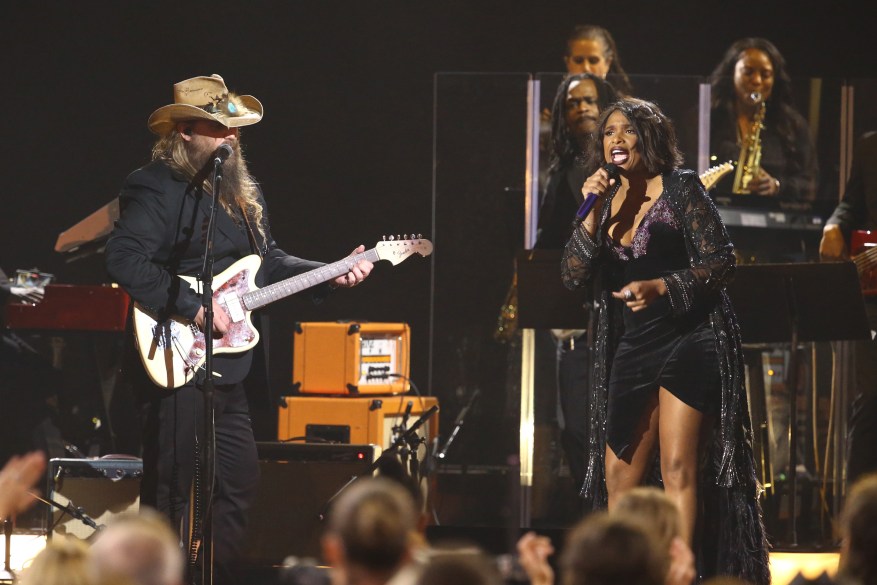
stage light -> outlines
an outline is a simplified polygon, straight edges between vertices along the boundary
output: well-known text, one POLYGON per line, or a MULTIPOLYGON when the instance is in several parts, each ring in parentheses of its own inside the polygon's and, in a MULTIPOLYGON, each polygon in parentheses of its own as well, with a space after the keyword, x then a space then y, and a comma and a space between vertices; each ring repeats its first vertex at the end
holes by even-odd
POLYGON ((814 580, 825 571, 833 579, 837 573, 839 553, 835 552, 779 552, 775 551, 770 553, 771 581, 774 585, 787 585, 800 571, 806 579, 814 580))

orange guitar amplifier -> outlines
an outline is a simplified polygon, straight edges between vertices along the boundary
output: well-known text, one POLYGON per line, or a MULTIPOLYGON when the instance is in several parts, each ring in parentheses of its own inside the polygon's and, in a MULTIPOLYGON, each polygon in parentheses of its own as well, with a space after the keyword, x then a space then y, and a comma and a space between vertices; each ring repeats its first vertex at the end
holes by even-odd
MULTIPOLYGON (((391 446, 394 426, 400 426, 410 402, 411 406, 406 423, 406 428, 410 428, 422 416, 439 403, 435 396, 422 397, 406 395, 380 397, 292 396, 285 397, 285 407, 279 408, 278 429, 278 440, 285 441, 292 439, 350 444, 373 444, 385 449, 391 446)), ((428 416, 415 433, 431 443, 439 434, 439 417, 437 411, 428 416)), ((425 446, 420 445, 419 454, 424 456, 425 446)))
POLYGON ((378 394, 399 394, 407 391, 410 362, 410 327, 405 323, 329 322, 309 322, 297 324, 293 342, 293 371, 292 378, 293 390, 302 394, 343 395, 378 394))

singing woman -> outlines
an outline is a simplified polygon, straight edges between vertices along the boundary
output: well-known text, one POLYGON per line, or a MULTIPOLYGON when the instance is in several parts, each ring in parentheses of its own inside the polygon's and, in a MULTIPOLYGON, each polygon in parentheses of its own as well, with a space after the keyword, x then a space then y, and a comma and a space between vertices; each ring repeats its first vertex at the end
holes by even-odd
POLYGON ((588 164, 591 173, 581 191, 597 196, 597 203, 572 234, 562 259, 562 278, 568 288, 580 288, 593 280, 598 308, 590 397, 590 452, 583 492, 598 507, 608 504, 610 510, 624 492, 646 481, 657 458, 664 489, 680 508, 683 538, 697 551, 700 576, 716 574, 734 575, 757 585, 769 584, 767 549, 758 502, 759 488, 755 473, 738 326, 725 287, 735 271, 734 249, 718 214, 694 171, 680 169, 681 159, 672 122, 652 103, 627 97, 603 110, 588 164), (617 177, 606 170, 607 162, 615 166, 617 177))

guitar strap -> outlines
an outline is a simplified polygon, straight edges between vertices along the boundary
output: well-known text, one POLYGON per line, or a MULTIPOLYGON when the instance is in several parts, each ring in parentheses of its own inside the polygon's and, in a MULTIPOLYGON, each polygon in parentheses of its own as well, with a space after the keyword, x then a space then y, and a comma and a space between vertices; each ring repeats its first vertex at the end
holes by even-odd
POLYGON ((260 259, 264 259, 262 250, 258 243, 258 240, 251 224, 250 219, 243 206, 244 205, 240 205, 240 209, 246 225, 248 237, 252 249, 259 255, 260 259))

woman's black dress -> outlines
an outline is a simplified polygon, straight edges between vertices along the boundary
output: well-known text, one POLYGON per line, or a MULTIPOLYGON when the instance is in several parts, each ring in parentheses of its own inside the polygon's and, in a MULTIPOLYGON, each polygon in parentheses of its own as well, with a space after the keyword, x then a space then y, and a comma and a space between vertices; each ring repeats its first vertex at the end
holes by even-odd
MULTIPOLYGON (((697 311, 681 316, 674 316, 667 296, 660 296, 638 313, 623 307, 624 331, 614 358, 609 384, 607 443, 620 459, 634 439, 633 434, 650 404, 655 402, 659 388, 664 387, 687 405, 707 414, 713 413, 720 398, 721 388, 715 340, 709 320, 710 306, 698 307, 697 311)), ((634 281, 661 278, 689 267, 684 235, 663 195, 647 211, 635 233, 630 247, 623 247, 606 235, 605 240, 611 262, 616 263, 621 285, 634 281)))

